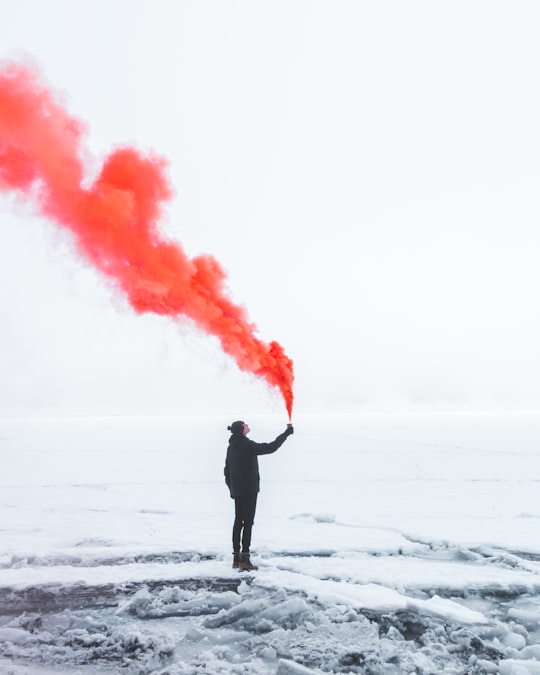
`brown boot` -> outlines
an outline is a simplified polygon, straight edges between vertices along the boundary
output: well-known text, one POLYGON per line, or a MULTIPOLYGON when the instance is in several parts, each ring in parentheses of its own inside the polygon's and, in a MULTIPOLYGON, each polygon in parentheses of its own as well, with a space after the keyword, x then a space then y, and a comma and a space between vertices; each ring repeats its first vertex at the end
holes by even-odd
POLYGON ((258 570, 258 566, 256 566, 251 563, 250 556, 249 552, 247 553, 240 553, 240 562, 239 567, 241 571, 254 571, 258 570))
POLYGON ((233 560, 232 567, 235 568, 240 568, 240 557, 241 555, 239 551, 235 551, 234 553, 233 551, 233 560))

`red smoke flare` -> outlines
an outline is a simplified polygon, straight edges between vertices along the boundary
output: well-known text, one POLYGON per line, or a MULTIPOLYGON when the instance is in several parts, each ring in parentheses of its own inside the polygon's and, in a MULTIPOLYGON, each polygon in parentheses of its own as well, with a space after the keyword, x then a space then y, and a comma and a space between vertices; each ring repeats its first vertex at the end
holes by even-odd
POLYGON ((225 293, 225 272, 213 257, 205 255, 190 259, 179 244, 167 241, 161 237, 157 226, 163 203, 173 196, 166 177, 166 160, 152 155, 146 156, 131 147, 119 148, 105 158, 101 171, 89 189, 83 189, 84 168, 81 157, 84 128, 82 123, 69 116, 31 70, 16 64, 7 64, 0 68, 0 189, 19 191, 35 200, 42 214, 69 229, 74 234, 81 253, 123 290, 135 311, 173 316, 184 315, 190 317, 204 331, 217 337, 224 351, 234 359, 241 370, 253 373, 281 391, 290 419, 292 412, 293 363, 278 342, 264 343, 255 336, 256 327, 249 321, 245 309, 232 303, 225 293))

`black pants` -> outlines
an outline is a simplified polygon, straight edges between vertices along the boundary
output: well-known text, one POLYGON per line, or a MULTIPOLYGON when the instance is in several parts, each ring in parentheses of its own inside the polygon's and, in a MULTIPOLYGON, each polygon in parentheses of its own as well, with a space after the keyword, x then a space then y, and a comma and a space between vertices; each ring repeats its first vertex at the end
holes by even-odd
POLYGON ((257 500, 257 494, 247 495, 235 498, 235 518, 232 537, 233 547, 233 551, 240 551, 240 542, 242 545, 242 551, 247 553, 250 549, 252 529, 253 526, 257 500))

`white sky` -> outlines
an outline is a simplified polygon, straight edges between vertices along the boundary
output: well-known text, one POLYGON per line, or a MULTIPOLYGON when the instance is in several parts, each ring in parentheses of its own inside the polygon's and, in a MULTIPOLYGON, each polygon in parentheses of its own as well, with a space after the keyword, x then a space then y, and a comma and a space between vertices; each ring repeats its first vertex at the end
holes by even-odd
MULTIPOLYGON (((163 0, 1 0, 0 57, 31 56, 72 114, 86 120, 94 170, 114 145, 128 143, 166 155, 176 195, 163 222, 163 231, 181 242, 188 254, 211 253, 227 268, 232 298, 246 305, 262 340, 279 340, 296 363, 296 411, 419 405, 530 408, 540 403, 540 317, 538 308, 540 193, 540 5, 534 1, 403 2, 163 0)), ((281 398, 239 372, 211 340, 184 323, 151 316, 137 317, 88 266, 73 255, 67 236, 4 196, 0 200, 0 414, 222 412, 240 417, 250 412, 283 412, 281 398)))

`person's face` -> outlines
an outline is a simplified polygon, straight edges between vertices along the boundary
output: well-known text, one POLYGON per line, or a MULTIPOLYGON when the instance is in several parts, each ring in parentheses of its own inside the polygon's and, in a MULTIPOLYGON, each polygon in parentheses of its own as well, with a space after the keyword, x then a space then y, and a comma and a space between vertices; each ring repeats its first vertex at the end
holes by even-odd
POLYGON ((243 434, 246 435, 250 432, 250 428, 248 424, 244 422, 243 430, 243 434))

